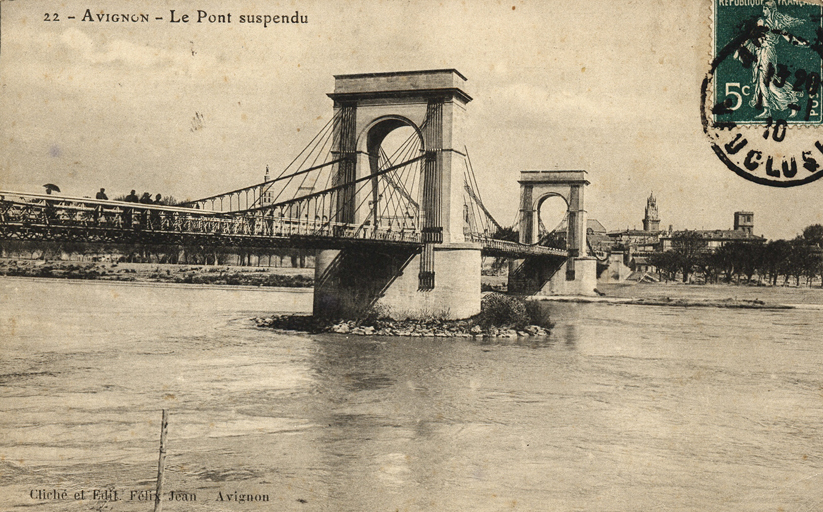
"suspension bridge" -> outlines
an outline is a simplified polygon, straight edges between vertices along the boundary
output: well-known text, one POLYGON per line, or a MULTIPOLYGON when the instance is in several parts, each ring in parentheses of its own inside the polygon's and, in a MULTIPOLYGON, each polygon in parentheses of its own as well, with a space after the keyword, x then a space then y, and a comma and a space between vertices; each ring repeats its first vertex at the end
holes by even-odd
POLYGON ((173 206, 5 191, 0 191, 0 239, 234 247, 290 247, 316 250, 315 315, 351 315, 380 303, 395 316, 427 314, 467 318, 479 310, 481 256, 507 257, 513 262, 511 286, 525 292, 538 291, 554 280, 564 285, 551 287, 552 293, 587 293, 594 288, 587 265, 585 284, 580 269, 586 263, 585 238, 582 190, 587 183, 584 171, 525 172, 521 174, 520 242, 493 238, 502 228, 483 203, 469 154, 460 139, 462 120, 471 97, 464 91, 465 77, 454 69, 440 70, 335 76, 334 112, 327 124, 282 171, 260 183, 173 206), (540 203, 551 195, 561 195, 569 204, 567 249, 551 248, 537 244, 536 226, 540 203), (402 127, 409 135, 387 153, 384 143, 389 135, 402 127))

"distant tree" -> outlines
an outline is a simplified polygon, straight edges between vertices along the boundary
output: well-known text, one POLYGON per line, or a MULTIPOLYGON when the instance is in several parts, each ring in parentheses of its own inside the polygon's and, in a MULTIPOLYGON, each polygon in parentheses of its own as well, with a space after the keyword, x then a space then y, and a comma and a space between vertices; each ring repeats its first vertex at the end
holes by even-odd
POLYGON ((727 244, 720 247, 709 256, 710 264, 714 270, 715 274, 719 277, 722 274, 725 278, 726 282, 731 282, 732 278, 735 273, 736 269, 737 258, 732 244, 727 244))
POLYGON ((747 283, 751 282, 754 275, 760 267, 762 262, 764 251, 764 246, 760 243, 749 243, 737 242, 733 245, 737 246, 735 253, 738 260, 738 272, 747 277, 747 283))
POLYGON ((561 249, 567 249, 566 233, 563 233, 554 231, 545 234, 539 242, 539 245, 552 248, 561 249))
POLYGON ((809 256, 810 260, 809 269, 812 279, 819 276, 821 279, 821 287, 823 287, 823 248, 819 247, 811 247, 809 256))
POLYGON ((166 196, 161 198, 159 205, 160 204, 168 206, 176 206, 180 204, 180 201, 175 198, 173 197, 175 196, 166 196))
POLYGON ((803 230, 802 237, 805 242, 811 245, 818 247, 823 247, 823 225, 819 224, 815 224, 808 226, 803 230))
POLYGON ((682 277, 683 283, 688 282, 688 278, 697 263, 700 253, 705 250, 707 243, 697 231, 686 230, 675 233, 672 238, 672 250, 677 257, 682 277))
POLYGON ((717 282, 719 272, 715 264, 715 255, 708 252, 701 252, 696 255, 694 262, 694 269, 703 276, 704 281, 706 284, 710 283, 717 282))
POLYGON ((823 287, 823 225, 819 224, 813 224, 806 227, 799 238, 806 247, 803 251, 803 255, 806 259, 804 266, 809 284, 819 275, 821 279, 821 287, 823 287))
POLYGON ((759 273, 767 276, 770 283, 776 286, 778 278, 782 273, 784 276, 788 266, 788 260, 792 249, 790 243, 785 240, 775 240, 769 242, 763 247, 759 273))
POLYGON ((649 261, 650 265, 654 266, 666 281, 674 280, 679 269, 680 265, 677 255, 672 251, 670 250, 665 252, 660 252, 654 253, 649 256, 649 261))
MULTIPOLYGON (((519 242, 519 231, 512 227, 500 227, 491 236, 492 239, 514 242, 519 242)), ((499 273, 509 260, 505 257, 495 257, 492 263, 492 270, 495 274, 499 273)))
POLYGON ((801 282, 801 278, 805 278, 807 284, 811 284, 812 279, 817 275, 819 259, 818 255, 817 246, 809 243, 805 237, 801 236, 794 239, 789 242, 791 250, 786 261, 787 274, 795 279, 795 283, 798 287, 801 282))
POLYGON ((763 251, 762 246, 758 243, 751 243, 736 241, 723 245, 714 252, 712 260, 718 272, 724 274, 726 278, 726 282, 731 282, 734 277, 740 278, 744 274, 750 282, 760 265, 763 251))
POLYGON ((501 227, 492 235, 492 239, 502 240, 515 242, 519 242, 519 231, 515 230, 514 227, 501 227))

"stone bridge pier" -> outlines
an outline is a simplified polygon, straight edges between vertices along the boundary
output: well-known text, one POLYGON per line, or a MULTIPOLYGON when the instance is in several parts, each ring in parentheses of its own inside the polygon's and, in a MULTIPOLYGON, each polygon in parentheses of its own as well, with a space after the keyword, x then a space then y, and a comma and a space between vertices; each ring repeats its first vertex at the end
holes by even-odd
POLYGON ((587 256, 587 241, 586 237, 587 213, 584 207, 584 189, 589 183, 586 170, 559 170, 555 171, 522 171, 520 179, 520 214, 519 243, 530 245, 539 243, 540 209, 545 200, 554 196, 561 197, 567 204, 566 240, 568 257, 564 259, 534 257, 510 261, 508 291, 514 293, 537 295, 562 295, 591 296, 596 295, 596 259, 587 256))
MULTIPOLYGON (((355 317, 374 306, 394 317, 435 315, 446 318, 466 318, 480 312, 481 246, 464 240, 464 149, 462 127, 467 104, 472 98, 464 91, 466 78, 454 69, 346 75, 335 76, 335 90, 330 96, 339 119, 334 132, 335 153, 340 162, 335 169, 336 183, 345 184, 375 173, 382 141, 395 129, 410 126, 420 138, 423 167, 421 179, 422 193, 420 222, 423 247, 405 251, 381 246, 371 250, 356 246, 342 250, 322 250, 317 252, 314 306, 314 315, 318 317, 355 317)), ((368 221, 369 211, 356 207, 368 201, 362 194, 377 194, 374 190, 361 191, 352 186, 338 194, 335 223, 358 226, 368 221)))

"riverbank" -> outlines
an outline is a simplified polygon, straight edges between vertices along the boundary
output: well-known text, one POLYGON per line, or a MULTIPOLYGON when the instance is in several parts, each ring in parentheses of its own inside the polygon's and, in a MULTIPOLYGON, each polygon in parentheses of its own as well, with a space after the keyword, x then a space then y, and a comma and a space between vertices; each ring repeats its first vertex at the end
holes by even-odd
MULTIPOLYGON (((32 260, 1 258, 0 263, 0 276, 81 280, 98 280, 112 282, 152 284, 182 284, 195 285, 299 288, 310 291, 314 285, 314 268, 213 266, 146 263, 80 262, 53 260, 32 260)), ((818 287, 721 284, 643 283, 598 283, 598 289, 603 295, 599 297, 541 297, 536 299, 541 301, 624 304, 655 306, 757 309, 785 309, 823 305, 823 289, 818 287)), ((499 277, 483 276, 483 283, 493 289, 501 283, 499 277)))
POLYGON ((593 303, 601 303, 635 305, 657 306, 690 307, 730 308, 751 309, 793 309, 795 305, 770 303, 757 299, 740 299, 734 298, 712 299, 697 299, 662 297, 630 298, 608 297, 583 297, 561 296, 549 296, 545 297, 535 297, 531 300, 550 302, 593 303))
POLYGON ((725 284, 687 284, 671 283, 630 283, 598 284, 598 290, 604 294, 602 298, 611 301, 631 299, 625 303, 635 303, 642 305, 729 308, 742 307, 756 309, 770 308, 801 307, 813 305, 823 305, 823 289, 818 287, 770 285, 725 284))
POLYGON ((0 259, 0 275, 39 278, 56 278, 80 280, 93 280, 146 283, 164 283, 243 286, 301 288, 313 288, 314 269, 274 267, 249 267, 126 263, 84 262, 0 259))

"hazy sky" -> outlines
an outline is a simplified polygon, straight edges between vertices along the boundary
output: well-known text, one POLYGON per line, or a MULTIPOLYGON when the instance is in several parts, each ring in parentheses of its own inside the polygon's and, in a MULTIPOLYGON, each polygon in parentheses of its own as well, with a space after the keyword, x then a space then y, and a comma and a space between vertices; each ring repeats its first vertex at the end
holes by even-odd
POLYGON ((585 169, 590 173, 586 209, 610 230, 640 226, 647 195, 653 191, 658 200, 662 225, 678 228, 731 228, 734 210, 755 211, 755 232, 771 238, 792 237, 809 224, 823 222, 823 180, 793 189, 778 189, 750 183, 727 170, 710 149, 700 125, 699 89, 710 59, 709 4, 698 0, 582 1, 419 1, 181 2, 144 0, 100 2, 18 0, 2 2, 0 61, 0 188, 38 192, 46 181, 58 184, 67 195, 91 195, 103 185, 112 197, 133 189, 192 199, 260 182, 267 164, 275 175, 290 162, 332 116, 333 74, 455 67, 470 80, 466 140, 485 203, 502 224, 512 223, 518 206, 518 173, 527 169, 585 169), (295 13, 309 17, 306 25, 240 25, 239 15, 295 13), (87 7, 94 13, 148 13, 150 23, 106 23, 81 21, 87 7), (195 23, 198 8, 214 15, 232 13, 232 24, 195 23), (193 17, 190 23, 169 24, 170 10, 193 17), (191 130, 196 113, 203 117, 203 129, 191 130), (45 13, 57 13, 61 21, 45 21, 45 13))

